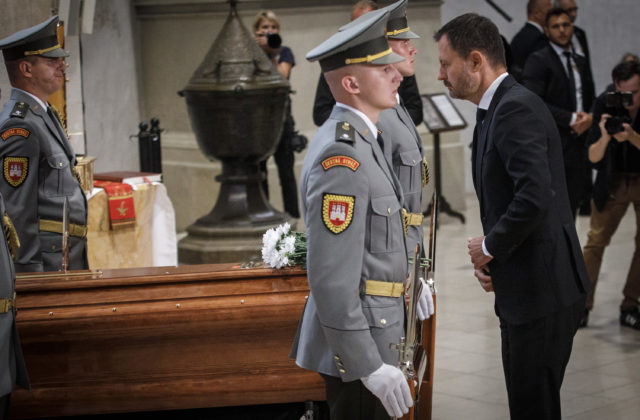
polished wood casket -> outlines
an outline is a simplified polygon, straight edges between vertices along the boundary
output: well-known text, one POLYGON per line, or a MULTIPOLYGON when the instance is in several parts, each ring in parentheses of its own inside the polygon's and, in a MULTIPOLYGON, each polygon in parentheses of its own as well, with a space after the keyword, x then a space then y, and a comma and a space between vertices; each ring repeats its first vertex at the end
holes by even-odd
MULTIPOLYGON (((20 274, 16 282, 18 311, 17 324, 32 385, 32 391, 15 390, 11 399, 11 418, 27 418, 267 404, 325 400, 324 383, 316 373, 299 368, 288 356, 308 293, 306 271, 296 268, 279 269, 255 268, 244 269, 234 263, 188 266, 106 270, 87 272, 20 274)), ((436 321, 432 321, 423 325, 429 347, 429 363, 420 394, 420 419, 430 419, 433 370, 433 334, 436 321)))

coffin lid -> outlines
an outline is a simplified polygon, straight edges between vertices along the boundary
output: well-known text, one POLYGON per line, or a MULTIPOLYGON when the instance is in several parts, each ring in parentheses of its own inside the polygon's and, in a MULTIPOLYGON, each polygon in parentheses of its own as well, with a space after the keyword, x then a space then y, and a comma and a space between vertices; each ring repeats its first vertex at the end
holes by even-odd
POLYGON ((254 89, 261 89, 288 86, 289 82, 279 74, 277 70, 265 53, 255 41, 251 33, 243 24, 238 15, 235 5, 236 0, 230 0, 230 12, 222 29, 200 65, 196 70, 184 90, 189 91, 226 90, 240 91, 254 89))

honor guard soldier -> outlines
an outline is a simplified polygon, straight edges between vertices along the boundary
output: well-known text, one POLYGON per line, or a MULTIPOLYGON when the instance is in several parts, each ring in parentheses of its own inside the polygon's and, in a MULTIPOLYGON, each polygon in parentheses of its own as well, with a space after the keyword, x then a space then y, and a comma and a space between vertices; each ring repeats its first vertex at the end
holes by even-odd
POLYGON ((15 272, 12 258, 15 254, 19 245, 16 232, 6 212, 3 198, 0 193, 0 223, 4 234, 0 241, 0 420, 9 419, 9 403, 11 393, 16 384, 29 390, 29 381, 23 357, 15 322, 16 311, 15 272))
MULTIPOLYGON (((427 164, 424 155, 421 138, 412 120, 399 95, 396 95, 397 103, 395 107, 383 111, 380 115, 377 125, 381 132, 384 139, 384 153, 387 160, 391 164, 403 190, 404 204, 402 211, 408 252, 412 257, 416 244, 419 244, 423 252, 423 217, 421 208, 422 200, 422 189, 428 183, 429 177, 427 164)), ((389 18, 386 30, 387 38, 393 52, 405 58, 405 60, 394 65, 404 78, 415 74, 414 60, 417 50, 410 40, 420 37, 410 30, 406 16, 407 0, 400 0, 386 7, 389 12, 389 18)), ((430 317, 434 311, 433 300, 431 294, 425 294, 425 299, 421 299, 417 307, 419 319, 423 320, 430 317)), ((423 290, 428 290, 427 285, 423 283, 423 290)))
POLYGON ((398 353, 390 348, 391 344, 399 343, 404 331, 404 309, 403 294, 408 266, 402 219, 402 192, 396 177, 385 159, 380 145, 382 141, 375 125, 382 110, 396 105, 396 93, 402 77, 392 65, 404 59, 391 51, 384 34, 388 12, 376 11, 364 15, 347 28, 335 34, 307 54, 308 61, 318 61, 336 102, 329 118, 319 129, 304 160, 300 184, 302 213, 307 231, 307 264, 310 292, 291 353, 299 366, 320 373, 326 384, 326 394, 332 420, 381 419, 403 415, 413 403, 406 379, 398 367, 398 353))
POLYGON ((0 157, 3 167, 3 178, 0 182, 0 189, 6 200, 7 211, 14 221, 21 244, 15 265, 17 271, 58 271, 62 264, 62 238, 63 202, 67 197, 69 212, 69 269, 87 269, 86 244, 87 202, 78 180, 74 174, 75 156, 57 113, 47 102, 50 95, 60 89, 63 83, 66 53, 58 43, 56 35, 57 15, 31 28, 22 30, 0 41, 5 63, 12 88, 11 97, 0 113, 0 157))

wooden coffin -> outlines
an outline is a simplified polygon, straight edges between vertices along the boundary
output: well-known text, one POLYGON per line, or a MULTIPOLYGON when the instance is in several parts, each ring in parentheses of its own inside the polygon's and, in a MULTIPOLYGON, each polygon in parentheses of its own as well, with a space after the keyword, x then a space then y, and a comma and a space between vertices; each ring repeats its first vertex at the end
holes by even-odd
POLYGON ((75 276, 55 275, 51 277, 42 274, 17 278, 18 327, 32 386, 32 391, 16 390, 12 396, 12 418, 20 418, 280 403, 324 399, 324 385, 319 375, 299 368, 288 356, 308 291, 306 272, 299 269, 272 270, 263 268, 243 269, 231 264, 105 270, 95 275, 75 276))

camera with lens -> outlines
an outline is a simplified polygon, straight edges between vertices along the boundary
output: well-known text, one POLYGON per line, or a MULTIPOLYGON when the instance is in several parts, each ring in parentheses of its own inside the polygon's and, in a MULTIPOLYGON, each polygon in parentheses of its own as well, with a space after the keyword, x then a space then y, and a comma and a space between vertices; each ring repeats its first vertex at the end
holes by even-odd
POLYGON ((626 108, 633 104, 632 92, 608 92, 605 96, 605 104, 607 112, 612 116, 605 121, 605 128, 608 134, 612 135, 620 132, 624 130, 623 123, 631 124, 631 119, 626 108))
POLYGON ((299 153, 306 148, 308 141, 307 137, 301 134, 297 131, 295 131, 291 137, 290 143, 292 150, 299 153))
POLYGON ((279 48, 282 44, 282 40, 279 34, 270 32, 268 32, 266 36, 267 38, 267 44, 270 48, 275 50, 275 49, 279 48))

